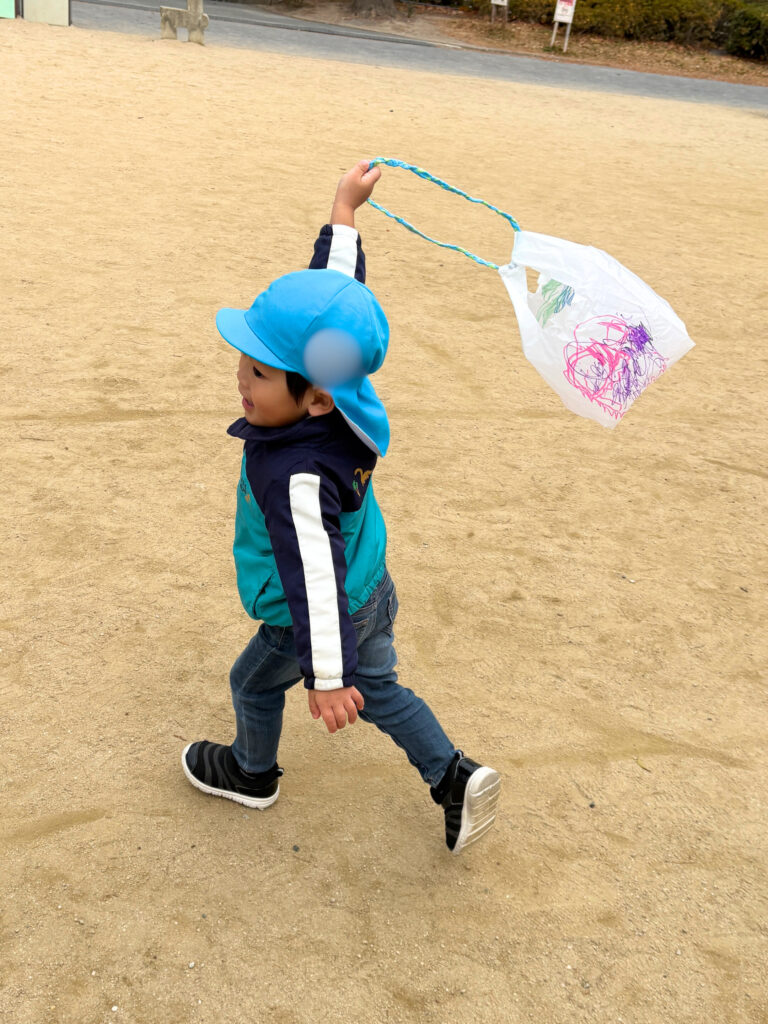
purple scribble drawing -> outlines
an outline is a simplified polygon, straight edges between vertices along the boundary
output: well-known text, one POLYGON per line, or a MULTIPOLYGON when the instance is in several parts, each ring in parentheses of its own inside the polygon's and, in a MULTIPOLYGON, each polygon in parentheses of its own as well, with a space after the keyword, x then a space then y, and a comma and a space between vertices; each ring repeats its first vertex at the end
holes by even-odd
POLYGON ((566 345, 563 353, 566 364, 564 375, 570 384, 616 419, 620 419, 630 405, 667 367, 667 361, 653 346, 651 335, 643 323, 633 325, 616 315, 595 316, 579 325, 574 329, 574 340, 566 345))

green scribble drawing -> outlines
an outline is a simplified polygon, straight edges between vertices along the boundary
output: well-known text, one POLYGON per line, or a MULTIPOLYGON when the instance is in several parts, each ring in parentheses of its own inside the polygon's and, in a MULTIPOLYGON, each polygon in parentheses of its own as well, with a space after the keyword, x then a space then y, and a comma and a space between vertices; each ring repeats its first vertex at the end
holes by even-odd
POLYGON ((573 288, 551 279, 541 288, 542 304, 536 316, 543 328, 550 318, 572 303, 575 293, 573 288))

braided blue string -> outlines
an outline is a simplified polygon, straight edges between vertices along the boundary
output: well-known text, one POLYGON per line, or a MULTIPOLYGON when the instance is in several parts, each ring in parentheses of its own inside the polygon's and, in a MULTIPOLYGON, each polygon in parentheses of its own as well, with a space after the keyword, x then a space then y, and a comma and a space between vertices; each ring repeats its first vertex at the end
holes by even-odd
MULTIPOLYGON (((378 157, 370 161, 370 169, 380 164, 410 171, 422 179, 435 183, 447 191, 460 196, 473 203, 482 205, 506 219, 515 231, 521 231, 520 226, 510 215, 482 199, 474 197, 463 191, 432 175, 426 170, 399 160, 390 158, 378 157)), ((459 252, 479 264, 498 270, 500 266, 490 261, 484 260, 463 247, 449 243, 442 242, 427 235, 416 228, 403 218, 394 214, 373 200, 367 199, 370 205, 418 236, 440 247, 459 252)))

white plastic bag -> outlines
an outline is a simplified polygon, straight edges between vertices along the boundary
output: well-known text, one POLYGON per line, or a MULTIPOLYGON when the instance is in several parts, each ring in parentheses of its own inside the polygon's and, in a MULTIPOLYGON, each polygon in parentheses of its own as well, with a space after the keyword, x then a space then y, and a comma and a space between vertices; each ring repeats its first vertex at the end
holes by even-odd
POLYGON ((515 236, 513 260, 498 269, 512 300, 519 325, 524 354, 561 398, 567 409, 613 428, 635 400, 663 372, 694 346, 683 323, 665 300, 640 279, 603 251, 548 236, 519 230, 515 236), (525 267, 539 271, 537 292, 528 293, 525 267))

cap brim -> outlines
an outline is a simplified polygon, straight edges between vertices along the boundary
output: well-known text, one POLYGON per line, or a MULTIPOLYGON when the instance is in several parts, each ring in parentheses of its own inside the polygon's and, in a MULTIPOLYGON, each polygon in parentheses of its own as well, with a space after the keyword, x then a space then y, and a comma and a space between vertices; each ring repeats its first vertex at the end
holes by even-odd
POLYGON ((216 318, 216 326, 223 339, 234 348, 257 361, 275 368, 290 371, 294 369, 276 356, 254 332, 246 321, 245 316, 247 311, 229 308, 225 308, 218 311, 216 318))

